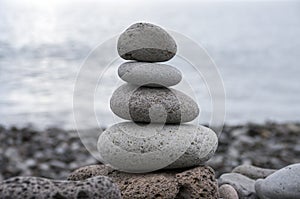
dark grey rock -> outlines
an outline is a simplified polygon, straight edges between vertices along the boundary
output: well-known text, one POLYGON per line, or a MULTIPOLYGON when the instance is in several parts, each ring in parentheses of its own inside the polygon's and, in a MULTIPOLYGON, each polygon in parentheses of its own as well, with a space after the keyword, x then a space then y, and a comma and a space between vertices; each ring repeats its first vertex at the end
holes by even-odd
POLYGON ((159 123, 180 123, 189 122, 193 120, 197 117, 199 113, 199 109, 197 103, 191 98, 185 94, 177 90, 169 88, 159 88, 139 87, 129 84, 125 84, 116 89, 111 98, 110 103, 111 110, 118 116, 124 119, 128 120, 132 120, 136 122, 144 122, 148 123, 152 122, 159 123))
POLYGON ((236 173, 227 173, 222 175, 221 175, 219 179, 218 178, 219 185, 228 184, 229 184, 234 187, 234 188, 238 193, 240 199, 257 199, 257 198, 254 187, 255 181, 243 175, 236 173))
POLYGON ((98 176, 96 177, 90 178, 83 181, 62 181, 52 180, 44 178, 32 177, 16 177, 8 179, 4 181, 0 182, 0 199, 31 199, 35 198, 48 199, 69 199, 82 198, 105 199, 120 199, 121 195, 119 190, 117 186, 107 177, 103 176, 98 176))
POLYGON ((283 168, 277 171, 266 178, 257 180, 255 184, 255 189, 260 199, 299 199, 300 197, 300 163, 296 164, 293 164, 283 168))
POLYGON ((173 86, 177 84, 181 81, 182 77, 181 72, 177 69, 169 65, 163 64, 143 62, 126 62, 119 66, 118 70, 118 74, 121 79, 129 83, 134 84, 139 86, 156 87, 166 87, 173 86))
POLYGON ((158 62, 167 61, 171 59, 175 55, 177 50, 177 46, 173 38, 163 29, 158 26, 148 23, 137 23, 132 25, 121 34, 118 40, 117 47, 119 55, 123 58, 127 60, 133 60, 149 62, 158 62))

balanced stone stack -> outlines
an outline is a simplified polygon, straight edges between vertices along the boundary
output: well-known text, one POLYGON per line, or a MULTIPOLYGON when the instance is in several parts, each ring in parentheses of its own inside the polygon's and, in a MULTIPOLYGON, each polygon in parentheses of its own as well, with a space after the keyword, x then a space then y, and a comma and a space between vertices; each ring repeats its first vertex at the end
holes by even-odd
POLYGON ((184 168, 201 165, 211 158, 215 152, 218 142, 216 134, 209 128, 199 125, 185 124, 196 118, 199 114, 199 109, 197 103, 191 98, 185 94, 175 89, 169 87, 176 85, 182 80, 182 75, 180 71, 172 66, 166 64, 156 63, 169 60, 176 55, 177 47, 175 40, 164 30, 158 26, 147 23, 136 23, 124 31, 119 38, 117 49, 120 56, 126 60, 131 60, 120 65, 118 69, 118 74, 121 79, 127 82, 116 89, 111 98, 110 105, 113 112, 118 116, 126 120, 133 120, 129 122, 124 122, 116 124, 109 128, 100 135, 98 142, 98 148, 100 155, 105 163, 109 164, 115 169, 131 173, 145 173, 160 169, 184 168))

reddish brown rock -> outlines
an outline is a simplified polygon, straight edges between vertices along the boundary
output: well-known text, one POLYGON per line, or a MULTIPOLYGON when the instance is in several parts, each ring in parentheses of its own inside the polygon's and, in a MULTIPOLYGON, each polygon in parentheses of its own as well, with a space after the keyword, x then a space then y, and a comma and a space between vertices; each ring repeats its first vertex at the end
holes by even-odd
POLYGON ((124 199, 128 198, 148 198, 175 199, 188 198, 211 199, 217 199, 219 195, 218 192, 218 186, 213 169, 207 166, 201 166, 186 170, 164 170, 141 174, 127 173, 121 172, 104 165, 92 165, 90 166, 80 168, 70 174, 68 180, 83 180, 90 177, 100 175, 108 176, 112 181, 118 185, 124 199))
POLYGON ((82 167, 76 170, 72 173, 69 175, 68 180, 76 181, 80 180, 84 180, 91 177, 100 175, 107 176, 115 170, 113 168, 103 165, 92 165, 88 166, 82 167))
POLYGON ((211 167, 205 166, 201 166, 176 174, 176 179, 178 183, 180 190, 178 194, 177 195, 178 198, 214 198, 218 196, 217 184, 214 171, 211 167))

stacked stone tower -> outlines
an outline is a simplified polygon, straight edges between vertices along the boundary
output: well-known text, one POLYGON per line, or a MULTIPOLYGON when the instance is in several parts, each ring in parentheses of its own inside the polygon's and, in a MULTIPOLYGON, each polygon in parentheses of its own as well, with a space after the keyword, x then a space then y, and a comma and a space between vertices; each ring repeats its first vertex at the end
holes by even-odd
POLYGON ((155 25, 147 23, 136 23, 124 31, 119 38, 117 49, 120 56, 126 60, 131 60, 120 65, 118 69, 118 74, 120 78, 126 82, 115 90, 111 98, 110 105, 114 114, 126 120, 132 120, 129 122, 124 122, 113 125, 101 134, 98 141, 98 150, 104 162, 109 164, 117 170, 134 173, 143 173, 161 169, 180 168, 184 168, 201 165, 211 158, 217 148, 218 140, 216 134, 209 128, 199 125, 186 124, 195 119, 199 114, 199 109, 197 103, 191 98, 185 94, 175 89, 169 88, 179 83, 182 79, 182 75, 180 71, 174 67, 160 62, 168 61, 176 55, 177 47, 175 40, 163 29, 155 25))

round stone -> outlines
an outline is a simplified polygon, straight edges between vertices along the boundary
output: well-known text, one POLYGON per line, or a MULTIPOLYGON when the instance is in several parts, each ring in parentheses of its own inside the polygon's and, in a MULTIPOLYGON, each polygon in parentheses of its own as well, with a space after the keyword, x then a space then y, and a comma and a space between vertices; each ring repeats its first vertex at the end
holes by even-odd
POLYGON ((175 125, 171 124, 167 125, 157 124, 138 124, 131 122, 126 122, 122 123, 118 123, 107 129, 100 135, 97 146, 98 146, 98 150, 105 163, 109 164, 117 170, 133 173, 141 173, 148 172, 164 168, 183 168, 201 165, 212 157, 217 147, 218 139, 215 133, 207 127, 188 124, 175 125))
POLYGON ((239 199, 239 197, 236 190, 230 185, 229 184, 226 184, 222 185, 219 189, 219 193, 221 197, 221 198, 226 199, 239 199))
POLYGON ((117 47, 118 52, 121 57, 127 60, 133 60, 149 62, 158 62, 167 61, 171 59, 176 54, 177 48, 175 41, 165 30, 158 26, 148 23, 137 23, 132 25, 121 34, 118 40, 117 47))
POLYGON ((162 87, 162 86, 166 87, 173 86, 177 84, 181 81, 182 77, 182 76, 181 72, 177 69, 169 65, 163 64, 152 63, 144 62, 127 62, 120 65, 120 66, 118 70, 118 74, 121 79, 129 83, 134 84, 139 86, 156 87, 162 87))
POLYGON ((181 92, 177 90, 169 88, 161 88, 141 87, 135 86, 131 84, 124 84, 117 89, 113 94, 110 101, 110 106, 112 111, 118 116, 122 118, 127 120, 131 120, 137 122, 143 122, 150 123, 148 122, 161 123, 178 123, 189 122, 195 119, 199 114, 199 110, 198 106, 194 100, 188 96, 181 92))
POLYGON ((248 177, 238 173, 225 173, 220 176, 218 180, 219 185, 228 184, 230 184, 237 192, 239 196, 240 197, 238 198, 257 199, 254 187, 255 181, 255 180, 248 178, 248 177))
POLYGON ((300 163, 296 164, 293 164, 283 168, 275 172, 264 179, 260 179, 255 182, 255 189, 259 198, 264 199, 299 199, 300 197, 300 163))

